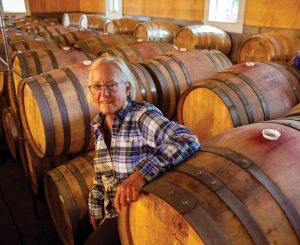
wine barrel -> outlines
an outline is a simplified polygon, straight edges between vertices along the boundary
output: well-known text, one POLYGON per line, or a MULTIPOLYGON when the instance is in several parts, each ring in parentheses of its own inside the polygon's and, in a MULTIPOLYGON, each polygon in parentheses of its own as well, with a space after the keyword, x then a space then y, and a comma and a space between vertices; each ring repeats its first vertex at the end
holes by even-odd
POLYGON ((80 18, 82 15, 82 13, 64 13, 62 19, 62 24, 65 26, 74 26, 79 27, 80 25, 80 18))
POLYGON ((179 48, 194 49, 209 49, 216 50, 220 51, 226 55, 228 55, 231 49, 231 41, 230 37, 227 33, 220 29, 212 26, 206 25, 195 25, 191 26, 186 26, 182 28, 177 32, 174 40, 174 44, 179 48))
POLYGON ((48 29, 52 29, 59 28, 57 29, 67 28, 62 25, 58 25, 54 23, 48 24, 46 24, 42 22, 37 22, 39 23, 35 23, 30 25, 29 24, 26 31, 29 33, 33 33, 39 35, 40 35, 41 32, 44 32, 48 30, 48 29))
POLYGON ((92 231, 92 228, 89 222, 88 207, 87 202, 89 193, 91 190, 93 184, 94 174, 93 160, 94 152, 89 152, 88 154, 75 158, 67 163, 56 168, 48 172, 45 177, 45 185, 44 185, 47 204, 50 211, 52 220, 60 237, 64 244, 82 244, 92 231))
POLYGON ((105 27, 105 32, 113 34, 117 33, 118 34, 123 34, 132 35, 134 34, 134 30, 136 26, 140 21, 136 19, 132 18, 120 18, 118 19, 110 20, 106 22, 105 27))
POLYGON ((177 103, 184 90, 200 79, 203 79, 231 65, 230 60, 225 55, 218 51, 200 50, 191 50, 189 51, 173 51, 167 54, 153 58, 153 59, 145 61, 141 63, 150 73, 156 85, 158 97, 158 106, 166 117, 173 119, 176 114, 177 103))
POLYGON ((8 107, 2 110, 2 123, 5 137, 8 148, 10 153, 14 160, 17 156, 18 142, 19 135, 18 130, 16 116, 15 114, 10 107, 8 107))
MULTIPOLYGON (((34 37, 33 37, 27 33, 19 30, 17 29, 5 29, 5 31, 8 43, 9 42, 13 42, 25 40, 34 40, 34 37)), ((3 43, 3 34, 1 31, 0 36, 0 42, 1 48, 4 48, 3 43)))
POLYGON ((176 24, 164 21, 147 21, 149 22, 145 22, 137 24, 135 28, 134 34, 137 39, 142 39, 143 41, 147 41, 166 42, 173 43, 174 39, 175 36, 179 29, 179 26, 176 24))
POLYGON ((50 38, 54 39, 55 36, 57 36, 65 34, 69 32, 79 31, 81 29, 77 28, 79 27, 69 26, 68 27, 61 25, 57 26, 54 26, 45 30, 42 30, 37 34, 43 37, 50 38))
POLYGON ((98 55, 100 55, 105 51, 110 48, 115 47, 120 45, 131 44, 136 42, 136 39, 132 36, 127 35, 111 34, 106 34, 104 35, 94 36, 86 38, 83 39, 76 42, 76 44, 79 48, 82 51, 93 54, 98 55))
POLYGON ((273 32, 268 33, 263 33, 252 37, 248 39, 244 42, 239 50, 238 55, 238 59, 239 63, 251 61, 256 61, 260 62, 267 61, 281 61, 288 62, 292 59, 296 52, 296 51, 300 50, 300 39, 296 36, 287 33, 273 32))
POLYGON ((18 28, 18 27, 26 25, 26 17, 24 16, 25 17, 15 18, 11 20, 7 21, 6 20, 5 26, 9 27, 10 28, 18 28))
POLYGON ((104 27, 106 22, 107 22, 107 17, 102 15, 94 14, 83 14, 80 19, 80 28, 85 29, 94 29, 100 31, 104 31, 104 27))
POLYGON ((64 45, 75 46, 74 44, 79 40, 82 39, 93 36, 95 36, 100 33, 98 33, 94 31, 88 30, 79 30, 81 31, 69 32, 59 35, 53 37, 54 40, 59 43, 64 45))
POLYGON ((210 137, 231 128, 266 120, 276 119, 284 114, 299 102, 299 98, 300 84, 293 74, 277 63, 261 63, 257 62, 249 66, 243 63, 228 68, 209 78, 194 84, 183 93, 178 104, 177 114, 179 123, 184 124, 202 140, 210 137))
POLYGON ((158 99, 157 90, 153 80, 150 74, 143 66, 139 64, 135 64, 127 63, 127 65, 132 74, 135 78, 136 79, 136 83, 132 84, 135 86, 136 94, 135 100, 138 102, 146 101, 157 106, 158 106, 158 99))
POLYGON ((85 94, 88 84, 88 77, 89 73, 88 66, 83 64, 77 64, 51 71, 22 80, 19 85, 18 94, 18 99, 20 110, 21 119, 25 135, 28 140, 31 147, 38 157, 66 155, 92 149, 93 147, 93 139, 91 131, 90 122, 98 112, 98 109, 94 106, 87 104, 85 94))
MULTIPOLYGON (((25 41, 10 42, 8 48, 8 52, 11 57, 15 52, 21 51, 40 50, 52 50, 59 49, 63 46, 58 44, 57 43, 45 41, 29 41, 23 40, 25 41)), ((1 57, 5 57, 5 53, 4 48, 0 50, 0 55, 1 57)))
POLYGON ((171 43, 153 42, 139 42, 128 45, 121 45, 117 47, 106 50, 101 56, 112 56, 117 57, 122 59, 126 62, 134 63, 138 63, 155 57, 161 55, 170 51, 174 51, 175 49, 174 45, 170 44, 171 43))
POLYGON ((299 185, 300 163, 300 126, 298 117, 298 129, 274 123, 257 123, 229 130, 203 143, 202 152, 197 153, 174 169, 159 177, 144 187, 138 201, 131 204, 129 208, 123 210, 119 216, 119 230, 122 244, 200 244, 210 244, 214 245, 225 244, 287 244, 294 245, 299 244, 300 236, 300 190, 299 185), (281 132, 281 137, 274 141, 263 138, 261 131, 266 128, 272 128, 281 132))
MULTIPOLYGON (((55 69, 65 66, 74 64, 81 63, 86 60, 95 60, 96 58, 94 55, 85 53, 79 51, 71 50, 73 51, 55 50, 48 50, 44 51, 38 50, 40 51, 19 52, 14 55, 13 60, 13 82, 17 97, 18 92, 17 90, 19 83, 22 79, 30 77, 36 75, 55 69)), ((10 103, 16 112, 16 106, 13 102, 13 90, 10 86, 13 84, 8 82, 8 95, 10 103)))
POLYGON ((15 86, 17 92, 18 85, 21 80, 26 78, 46 72, 51 70, 70 65, 74 64, 81 63, 86 60, 90 60, 92 61, 97 58, 93 55, 78 51, 74 50, 64 51, 66 50, 38 50, 40 51, 19 52, 14 55, 12 60, 13 74, 13 78, 15 86))

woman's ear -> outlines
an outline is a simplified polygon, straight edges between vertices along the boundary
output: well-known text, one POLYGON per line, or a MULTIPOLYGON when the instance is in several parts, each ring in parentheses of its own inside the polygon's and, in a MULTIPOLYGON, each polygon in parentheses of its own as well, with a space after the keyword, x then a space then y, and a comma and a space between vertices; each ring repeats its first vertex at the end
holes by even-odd
POLYGON ((126 83, 126 97, 129 98, 130 97, 130 93, 131 87, 132 86, 131 83, 127 82, 126 83))

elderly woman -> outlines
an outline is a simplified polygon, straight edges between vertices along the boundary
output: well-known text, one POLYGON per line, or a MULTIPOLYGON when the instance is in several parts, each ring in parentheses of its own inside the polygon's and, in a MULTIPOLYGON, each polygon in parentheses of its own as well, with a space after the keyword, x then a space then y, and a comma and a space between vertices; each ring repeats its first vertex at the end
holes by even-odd
POLYGON ((93 188, 89 196, 90 221, 94 229, 98 228, 86 242, 90 244, 118 244, 119 240, 117 230, 116 215, 121 209, 138 200, 138 196, 144 184, 152 180, 162 173, 184 160, 200 149, 200 145, 197 139, 187 128, 169 120, 162 115, 161 111, 154 106, 145 102, 139 103, 134 101, 136 80, 124 62, 118 58, 106 57, 97 60, 90 66, 89 89, 87 97, 89 102, 95 104, 99 109, 99 113, 91 124, 94 131, 96 156, 94 160, 95 175, 93 188))

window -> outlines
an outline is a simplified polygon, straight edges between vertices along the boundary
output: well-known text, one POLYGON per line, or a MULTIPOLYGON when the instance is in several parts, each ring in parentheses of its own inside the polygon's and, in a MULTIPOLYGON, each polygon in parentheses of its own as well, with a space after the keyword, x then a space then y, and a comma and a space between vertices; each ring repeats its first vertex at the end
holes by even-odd
POLYGON ((205 4, 205 8, 204 23, 210 25, 218 27, 225 31, 242 33, 243 29, 243 25, 245 5, 246 0, 206 0, 205 4))
POLYGON ((106 15, 111 18, 118 18, 122 17, 122 0, 106 0, 106 15))
POLYGON ((20 14, 24 15, 25 14, 30 15, 27 0, 1 0, 4 14, 20 14))

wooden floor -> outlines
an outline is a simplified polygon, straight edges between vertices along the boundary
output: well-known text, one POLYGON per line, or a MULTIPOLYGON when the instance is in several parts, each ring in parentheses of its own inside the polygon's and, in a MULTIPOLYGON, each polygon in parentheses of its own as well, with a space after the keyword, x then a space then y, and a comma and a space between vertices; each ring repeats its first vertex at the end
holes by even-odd
POLYGON ((62 244, 52 222, 50 215, 45 202, 42 198, 33 198, 26 178, 19 160, 14 161, 8 152, 2 135, 0 135, 0 245, 16 245, 20 244, 31 245, 35 245, 39 244, 46 245, 58 245, 62 244))

